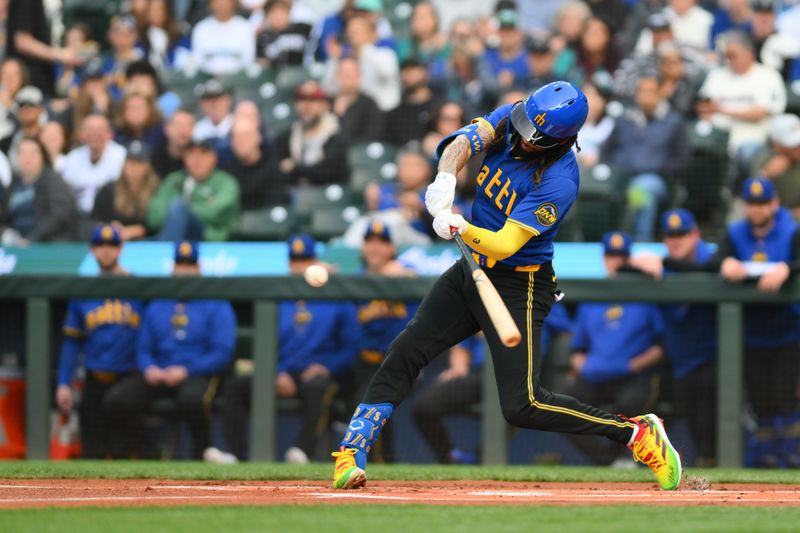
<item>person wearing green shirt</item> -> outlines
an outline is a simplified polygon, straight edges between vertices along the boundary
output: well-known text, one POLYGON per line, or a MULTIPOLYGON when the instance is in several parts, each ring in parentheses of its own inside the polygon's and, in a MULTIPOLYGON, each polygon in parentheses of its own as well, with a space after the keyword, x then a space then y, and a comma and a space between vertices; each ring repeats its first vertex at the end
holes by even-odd
POLYGON ((184 169, 169 174, 160 186, 148 209, 147 224, 158 235, 157 239, 176 242, 183 240, 225 241, 238 224, 240 213, 240 190, 236 179, 228 173, 217 169, 218 159, 210 140, 195 140, 186 148, 184 155, 184 169))

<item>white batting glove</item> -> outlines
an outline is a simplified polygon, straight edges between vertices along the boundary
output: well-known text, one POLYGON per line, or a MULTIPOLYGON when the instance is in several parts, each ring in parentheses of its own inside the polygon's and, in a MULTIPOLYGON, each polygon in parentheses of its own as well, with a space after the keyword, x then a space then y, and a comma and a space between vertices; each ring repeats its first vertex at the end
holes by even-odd
POLYGON ((456 182, 456 178, 453 174, 445 172, 439 172, 432 183, 428 185, 425 195, 425 204, 428 211, 434 217, 441 211, 451 209, 454 201, 456 182))
POLYGON ((452 239, 451 229, 455 228, 459 235, 464 233, 467 228, 467 222, 461 215, 452 213, 449 209, 439 212, 435 217, 432 224, 435 233, 440 237, 446 240, 452 239))

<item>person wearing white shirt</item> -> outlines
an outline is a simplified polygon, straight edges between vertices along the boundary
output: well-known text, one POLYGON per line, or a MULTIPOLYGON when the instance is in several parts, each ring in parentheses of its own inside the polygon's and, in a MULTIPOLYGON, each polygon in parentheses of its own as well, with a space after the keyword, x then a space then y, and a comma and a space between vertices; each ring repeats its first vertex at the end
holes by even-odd
POLYGON ((800 42, 800 3, 779 14, 776 23, 777 30, 781 33, 786 33, 793 36, 796 41, 800 42))
POLYGON ((192 33, 191 44, 194 65, 206 73, 214 75, 221 75, 239 72, 255 62, 255 33, 253 27, 241 16, 236 15, 236 0, 211 0, 209 4, 211 15, 200 21, 195 27, 192 33))
POLYGON ((233 112, 233 100, 229 90, 220 82, 215 79, 210 79, 198 87, 197 92, 200 98, 199 105, 202 112, 202 116, 195 125, 193 133, 193 139, 210 140, 222 164, 227 164, 232 160, 230 134, 234 121, 233 112))
MULTIPOLYGON (((375 101, 379 109, 385 112, 395 108, 400 102, 400 78, 399 65, 396 53, 390 48, 376 46, 378 36, 375 25, 367 16, 357 15, 350 18, 346 27, 346 38, 352 49, 351 55, 358 61, 362 73, 361 86, 361 91, 375 101)), ((330 58, 327 63, 324 84, 325 90, 333 94, 338 93, 336 75, 338 60, 342 55, 341 45, 329 46, 330 58)))
POLYGON ((771 117, 784 112, 787 98, 782 76, 774 69, 756 62, 753 44, 747 35, 738 31, 730 31, 722 35, 724 55, 728 64, 711 69, 699 92, 699 99, 696 108, 699 119, 709 121, 717 128, 729 131, 728 151, 736 157, 741 174, 746 174, 753 156, 767 141, 771 117))
POLYGON ((107 118, 100 114, 93 114, 86 117, 81 125, 79 134, 82 145, 66 154, 63 171, 63 178, 75 193, 77 206, 81 213, 90 213, 93 207, 96 193, 103 185, 116 180, 119 176, 126 158, 126 148, 113 141, 113 133, 107 118))
MULTIPOLYGON (((713 15, 698 5, 696 0, 669 0, 669 6, 662 11, 669 22, 673 33, 675 42, 683 47, 687 47, 696 51, 705 52, 710 50, 710 30, 714 20, 713 15)), ((653 51, 652 31, 648 28, 644 28, 640 34, 635 50, 639 54, 647 55, 653 51)))

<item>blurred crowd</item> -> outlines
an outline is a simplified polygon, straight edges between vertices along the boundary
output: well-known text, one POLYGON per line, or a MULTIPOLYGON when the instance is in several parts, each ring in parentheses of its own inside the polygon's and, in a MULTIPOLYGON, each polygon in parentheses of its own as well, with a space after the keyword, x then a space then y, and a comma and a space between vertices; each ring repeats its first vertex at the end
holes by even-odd
MULTIPOLYGON (((284 239, 292 232, 306 231, 323 240, 341 236, 355 246, 368 220, 377 215, 391 226, 399 243, 426 243, 433 237, 420 197, 435 168, 434 151, 439 139, 502 103, 518 101, 543 84, 561 78, 579 84, 589 97, 590 115, 579 137, 583 184, 579 203, 562 230, 561 240, 598 240, 604 231, 623 227, 638 240, 654 239, 658 213, 675 205, 692 208, 705 230, 720 230, 728 216, 740 212, 737 189, 749 175, 762 175, 775 182, 783 205, 800 213, 800 122, 795 114, 800 108, 800 6, 785 0, 572 0, 468 2, 386 0, 347 0, 337 6, 302 0, 137 0, 78 4, 27 0, 0 1, 0 58, 0 227, 3 245, 86 239, 96 222, 115 224, 124 239, 202 240, 206 241, 284 239)), ((459 175, 459 209, 468 217, 473 167, 459 175)))

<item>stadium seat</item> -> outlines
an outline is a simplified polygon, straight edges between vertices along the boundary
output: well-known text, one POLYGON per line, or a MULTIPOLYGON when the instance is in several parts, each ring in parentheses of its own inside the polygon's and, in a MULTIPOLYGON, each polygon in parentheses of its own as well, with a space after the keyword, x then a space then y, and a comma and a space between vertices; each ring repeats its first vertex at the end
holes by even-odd
POLYGON ((339 208, 330 208, 318 209, 313 212, 311 216, 310 233, 317 239, 325 241, 343 235, 353 220, 357 217, 359 213, 356 207, 351 206, 343 209, 339 208))
POLYGON ((570 222, 573 226, 570 237, 590 241, 598 241, 606 231, 619 229, 624 205, 624 181, 621 175, 615 172, 605 164, 598 164, 589 171, 582 174, 581 187, 578 199, 573 209, 575 213, 571 213, 570 222))
POLYGON ((271 69, 266 69, 255 63, 252 67, 236 74, 227 75, 219 77, 220 81, 227 87, 234 91, 234 95, 237 101, 246 100, 251 100, 260 103, 260 88, 265 84, 270 83, 274 84, 277 75, 275 71, 271 69))
POLYGON ((198 97, 195 91, 198 84, 202 83, 211 77, 200 72, 190 75, 181 71, 171 70, 167 70, 159 73, 159 78, 164 88, 173 92, 179 96, 183 106, 192 106, 197 103, 198 97))
POLYGON ((337 184, 325 186, 316 186, 298 187, 293 193, 293 207, 295 212, 299 217, 310 220, 315 212, 322 210, 327 210, 334 209, 340 211, 345 207, 353 203, 353 195, 349 189, 337 184))
POLYGON ((239 241, 262 241, 283 240, 288 238, 289 234, 297 229, 297 215, 287 206, 275 205, 259 210, 249 210, 242 213, 240 224, 230 240, 239 241))
POLYGON ((396 177, 397 169, 394 161, 397 150, 393 145, 377 142, 354 144, 348 151, 348 162, 351 170, 349 183, 351 190, 355 193, 362 193, 369 183, 376 180, 391 180, 396 177))
POLYGON ((683 173, 683 187, 686 191, 683 206, 693 212, 699 221, 716 223, 721 221, 726 200, 729 196, 726 187, 729 173, 728 138, 727 132, 712 127, 710 123, 698 120, 689 131, 690 159, 683 173))
POLYGON ((800 115, 800 80, 797 80, 787 85, 786 90, 787 98, 786 113, 791 113, 800 115))
POLYGON ((278 71, 275 81, 279 89, 284 90, 293 91, 298 86, 304 82, 312 79, 311 73, 303 67, 284 67, 278 71))

